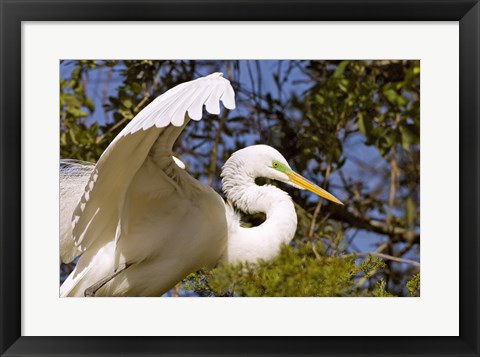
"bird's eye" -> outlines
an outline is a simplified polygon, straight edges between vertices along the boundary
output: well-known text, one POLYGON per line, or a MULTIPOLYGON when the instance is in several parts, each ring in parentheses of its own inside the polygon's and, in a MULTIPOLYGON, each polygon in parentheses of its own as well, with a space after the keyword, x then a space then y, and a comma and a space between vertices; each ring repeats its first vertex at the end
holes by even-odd
POLYGON ((279 163, 275 161, 273 162, 272 163, 273 168, 278 168, 279 167, 279 163))

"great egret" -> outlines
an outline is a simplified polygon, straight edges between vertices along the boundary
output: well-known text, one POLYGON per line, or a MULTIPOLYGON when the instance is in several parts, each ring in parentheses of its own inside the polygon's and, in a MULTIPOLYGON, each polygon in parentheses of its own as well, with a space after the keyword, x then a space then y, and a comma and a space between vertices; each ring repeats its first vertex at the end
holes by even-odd
POLYGON ((81 254, 76 266, 60 288, 60 296, 160 296, 189 274, 205 267, 213 267, 220 259, 231 263, 241 261, 256 262, 258 258, 270 259, 278 253, 282 244, 290 242, 296 232, 297 218, 293 203, 288 194, 272 185, 259 186, 255 184, 255 177, 271 178, 301 189, 306 189, 341 205, 338 199, 293 171, 283 156, 274 148, 264 145, 251 146, 235 152, 225 163, 221 176, 227 203, 211 188, 199 182, 187 173, 182 162, 172 156, 172 146, 189 120, 201 120, 204 105, 209 113, 219 115, 221 100, 227 109, 235 109, 234 92, 228 80, 219 72, 208 76, 178 85, 157 98, 138 114, 111 143, 94 166, 65 162, 61 185, 61 260, 66 263, 81 254), (265 222, 255 228, 242 228, 236 209, 246 213, 263 212, 267 215, 265 222))

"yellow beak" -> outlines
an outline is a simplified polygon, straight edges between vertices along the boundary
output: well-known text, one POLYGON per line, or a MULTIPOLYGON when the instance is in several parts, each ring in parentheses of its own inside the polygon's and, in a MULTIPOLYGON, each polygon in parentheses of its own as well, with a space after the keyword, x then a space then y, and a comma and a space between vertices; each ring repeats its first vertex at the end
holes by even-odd
POLYGON ((325 190, 314 184, 299 174, 291 170, 287 170, 289 171, 284 172, 290 179, 292 183, 300 187, 308 190, 316 194, 321 197, 334 202, 338 204, 343 205, 341 201, 331 194, 325 190))

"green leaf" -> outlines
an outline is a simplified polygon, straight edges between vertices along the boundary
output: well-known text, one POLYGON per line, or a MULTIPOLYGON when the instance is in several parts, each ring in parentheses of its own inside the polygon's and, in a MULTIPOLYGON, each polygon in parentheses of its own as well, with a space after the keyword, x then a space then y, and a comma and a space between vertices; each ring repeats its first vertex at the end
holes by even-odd
POLYGON ((408 104, 408 100, 397 92, 397 91, 391 88, 389 88, 385 90, 384 89, 383 93, 388 101, 393 105, 395 106, 402 107, 407 105, 408 104))
POLYGON ((338 84, 339 87, 343 92, 348 93, 348 87, 349 81, 346 79, 341 79, 338 84))
POLYGON ((401 140, 403 149, 409 151, 411 145, 418 145, 420 140, 419 133, 416 126, 409 124, 403 123, 399 126, 399 130, 401 134, 401 140))
POLYGON ((317 95, 316 93, 315 98, 318 103, 318 104, 322 105, 326 102, 325 101, 324 97, 318 94, 317 95))
POLYGON ((122 103, 124 107, 128 109, 132 107, 132 103, 133 104, 131 99, 129 98, 126 99, 122 102, 124 103, 122 103))
POLYGON ((132 92, 136 94, 139 94, 141 91, 141 87, 139 83, 135 82, 134 81, 131 85, 132 92))
POLYGON ((67 113, 68 113, 75 117, 79 118, 86 117, 87 115, 87 113, 80 109, 73 107, 68 107, 67 109, 67 113))
POLYGON ((65 132, 61 132, 60 135, 60 144, 63 145, 67 145, 66 133, 65 132))
POLYGON ((371 118, 369 116, 365 116, 362 112, 358 112, 358 121, 357 123, 360 131, 366 138, 370 137, 372 131, 373 125, 371 118))
POLYGON ((331 77, 336 78, 340 78, 342 77, 344 73, 346 68, 348 65, 350 61, 342 61, 337 67, 334 72, 333 76, 331 77))
POLYGON ((85 100, 85 106, 89 109, 90 113, 93 113, 95 109, 95 106, 92 100, 93 99, 87 98, 85 100))
POLYGON ((388 148, 390 149, 397 141, 398 138, 397 133, 392 131, 386 135, 385 136, 386 143, 388 148))
POLYGON ((71 141, 76 145, 78 145, 78 142, 75 135, 74 130, 70 130, 68 131, 71 141))

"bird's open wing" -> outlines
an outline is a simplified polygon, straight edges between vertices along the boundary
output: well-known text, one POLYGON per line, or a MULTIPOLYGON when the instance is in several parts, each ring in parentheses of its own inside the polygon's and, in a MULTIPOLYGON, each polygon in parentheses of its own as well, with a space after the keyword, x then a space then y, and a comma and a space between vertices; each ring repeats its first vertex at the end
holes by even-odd
POLYGON ((73 236, 75 243, 82 251, 88 248, 94 242, 107 237, 113 239, 112 234, 118 234, 123 209, 128 188, 133 178, 144 162, 148 155, 154 153, 156 162, 160 168, 172 164, 172 146, 190 118, 196 120, 201 120, 204 105, 210 114, 220 114, 220 100, 228 110, 235 108, 234 93, 229 81, 225 79, 221 73, 215 73, 202 78, 178 85, 157 98, 139 113, 119 134, 103 153, 91 175, 81 199, 72 216, 73 236))

